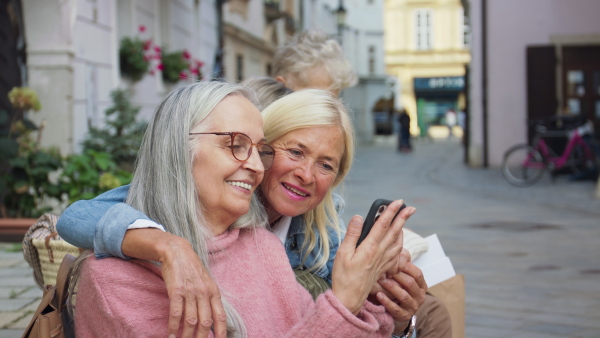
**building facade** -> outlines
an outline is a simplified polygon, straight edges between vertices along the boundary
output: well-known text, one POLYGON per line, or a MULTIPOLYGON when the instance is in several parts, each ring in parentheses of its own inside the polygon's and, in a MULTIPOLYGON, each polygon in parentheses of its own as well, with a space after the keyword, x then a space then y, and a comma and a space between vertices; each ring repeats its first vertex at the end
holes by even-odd
POLYGON ((558 0, 465 0, 465 6, 468 10, 473 32, 472 51, 468 92, 470 125, 468 153, 468 161, 471 166, 500 167, 505 150, 518 143, 526 143, 530 134, 527 120, 537 120, 565 113, 587 117, 595 123, 596 131, 600 130, 600 21, 596 19, 600 10, 600 2, 593 0, 573 0, 566 2, 558 0))
POLYGON ((461 0, 392 0, 386 2, 384 19, 385 25, 385 64, 388 74, 395 76, 399 79, 399 89, 401 93, 400 104, 408 113, 411 118, 411 134, 425 136, 429 126, 445 124, 445 112, 451 108, 457 111, 463 110, 465 106, 464 92, 465 86, 465 66, 470 62, 469 39, 470 34, 461 0))
POLYGON ((104 124, 106 108, 112 104, 110 93, 115 88, 126 88, 130 90, 132 104, 141 107, 139 118, 148 121, 157 105, 169 91, 192 80, 183 79, 174 84, 164 81, 158 65, 161 61, 153 61, 150 71, 135 82, 123 77, 120 70, 119 48, 122 38, 130 37, 152 42, 152 48, 160 48, 163 55, 170 52, 183 51, 192 59, 202 62, 200 69, 204 81, 220 76, 234 82, 255 75, 268 75, 275 47, 286 42, 295 33, 298 2, 290 1, 283 3, 273 0, 233 0, 226 2, 219 0, 79 0, 56 1, 12 0, 21 7, 27 64, 24 68, 22 83, 15 82, 32 88, 37 92, 42 103, 42 110, 31 117, 38 122, 45 121, 46 127, 42 140, 44 146, 58 146, 63 154, 77 153, 90 126, 100 126, 104 124), (221 46, 223 52, 220 64, 217 57, 221 46), (217 63, 223 71, 216 74, 217 63))
POLYGON ((362 143, 372 142, 376 131, 375 118, 384 113, 387 118, 392 119, 394 95, 397 91, 397 82, 394 78, 386 74, 384 62, 384 33, 383 18, 384 0, 318 0, 316 1, 298 1, 300 11, 298 17, 300 24, 299 29, 315 29, 322 30, 338 40, 357 75, 359 81, 355 86, 343 90, 341 96, 353 113, 353 120, 358 141, 362 143), (343 21, 338 22, 337 12, 342 8, 345 13, 343 21), (378 111, 381 101, 391 104, 383 111, 378 111))

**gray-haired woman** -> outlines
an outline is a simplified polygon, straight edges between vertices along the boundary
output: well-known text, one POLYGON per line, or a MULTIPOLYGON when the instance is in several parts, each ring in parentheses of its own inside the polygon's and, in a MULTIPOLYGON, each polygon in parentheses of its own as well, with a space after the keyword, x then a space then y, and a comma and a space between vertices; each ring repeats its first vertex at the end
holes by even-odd
MULTIPOLYGON (((402 248, 402 227, 415 208, 407 208, 392 222, 393 216, 402 202, 395 201, 378 221, 365 242, 356 248, 361 226, 360 218, 353 218, 336 257, 333 289, 322 295, 314 302, 306 290, 296 282, 285 252, 278 239, 264 228, 266 217, 254 194, 273 158, 273 149, 265 144, 260 112, 249 99, 250 95, 241 87, 224 83, 211 82, 189 85, 172 92, 159 106, 144 137, 127 203, 162 224, 169 232, 186 239, 211 273, 220 288, 226 313, 227 335, 236 337, 293 336, 360 336, 389 337, 393 327, 392 319, 381 306, 376 306, 365 300, 373 284, 384 273, 398 268, 398 256, 402 248), (336 281, 344 281, 343 285, 336 285, 336 281)), ((113 258, 98 260, 90 257, 84 261, 80 276, 75 316, 76 331, 79 337, 98 336, 166 336, 169 317, 169 299, 159 265, 145 261, 129 261, 113 258)), ((215 327, 214 335, 223 336, 224 329, 215 327)), ((210 329, 202 324, 198 331, 210 329)))

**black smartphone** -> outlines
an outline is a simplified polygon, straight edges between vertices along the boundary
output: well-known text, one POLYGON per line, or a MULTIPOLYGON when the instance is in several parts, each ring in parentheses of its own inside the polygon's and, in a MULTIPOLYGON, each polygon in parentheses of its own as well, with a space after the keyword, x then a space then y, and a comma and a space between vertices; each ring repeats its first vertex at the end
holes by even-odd
MULTIPOLYGON (((357 243, 357 248, 360 244, 366 238, 374 224, 380 216, 386 209, 393 201, 384 199, 376 199, 373 203, 364 221, 363 227, 359 239, 357 243)), ((395 218, 406 206, 404 203, 394 217, 395 218)))

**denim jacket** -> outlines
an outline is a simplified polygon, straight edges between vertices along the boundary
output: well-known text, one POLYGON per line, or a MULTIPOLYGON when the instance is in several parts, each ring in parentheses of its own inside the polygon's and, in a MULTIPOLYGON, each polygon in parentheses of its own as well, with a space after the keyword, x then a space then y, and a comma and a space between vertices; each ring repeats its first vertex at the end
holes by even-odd
MULTIPOLYGON (((286 241, 284 245, 291 265, 293 269, 299 269, 310 268, 320 258, 319 249, 321 241, 320 233, 316 232, 317 243, 302 265, 303 252, 301 252, 302 244, 305 237, 305 224, 303 214, 292 218, 286 241)), ((327 280, 331 286, 332 280, 333 262, 335 257, 341 240, 345 235, 346 229, 346 225, 339 216, 343 210, 344 202, 340 195, 333 194, 334 203, 336 210, 341 232, 341 239, 333 229, 328 226, 327 231, 330 240, 329 244, 330 250, 329 257, 326 264, 318 270, 312 272, 316 275, 327 280)))
MULTIPOLYGON (((57 230, 61 237, 75 246, 88 249, 94 249, 96 257, 100 258, 114 256, 126 259, 131 258, 124 255, 121 250, 122 242, 129 225, 139 219, 150 220, 146 215, 123 202, 128 195, 129 184, 106 192, 91 200, 82 200, 74 203, 66 209, 60 217, 57 224, 57 230)), ((305 220, 301 215, 292 218, 285 245, 287 255, 293 268, 302 268, 302 256, 300 251, 304 238, 305 220)), ((331 284, 333 261, 339 245, 337 235, 333 229, 327 228, 330 239, 330 254, 326 265, 314 273, 325 279, 331 284)), ((304 266, 310 268, 319 257, 318 252, 319 244, 321 239, 317 232, 317 244, 308 256, 304 266)), ((342 212, 344 204, 343 199, 338 194, 333 194, 334 202, 338 215, 342 212)), ((342 239, 345 232, 346 226, 338 216, 341 229, 342 239)))

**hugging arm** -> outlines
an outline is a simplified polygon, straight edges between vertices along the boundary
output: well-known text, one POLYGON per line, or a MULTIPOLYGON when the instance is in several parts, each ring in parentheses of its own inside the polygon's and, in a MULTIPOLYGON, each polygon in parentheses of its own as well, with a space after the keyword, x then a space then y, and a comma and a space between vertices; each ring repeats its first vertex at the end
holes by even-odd
POLYGON ((66 209, 59 219, 57 229, 61 237, 73 245, 88 249, 94 249, 97 258, 114 256, 126 259, 130 257, 162 262, 161 266, 170 301, 169 333, 177 333, 182 319, 184 319, 183 337, 190 337, 197 326, 200 337, 206 337, 214 323, 215 337, 224 337, 226 330, 225 314, 221 301, 219 289, 188 242, 184 239, 160 230, 162 227, 148 218, 145 214, 124 203, 130 186, 123 186, 104 193, 91 200, 82 200, 74 203, 66 209), (141 222, 152 228, 130 228, 141 222))
POLYGON ((93 249, 97 257, 115 256, 122 258, 127 258, 122 251, 122 242, 128 227, 138 219, 153 223, 147 216, 124 203, 129 189, 129 184, 106 192, 91 200, 81 200, 74 203, 66 209, 60 217, 57 224, 57 230, 60 236, 68 242, 78 247, 89 249, 93 249))

